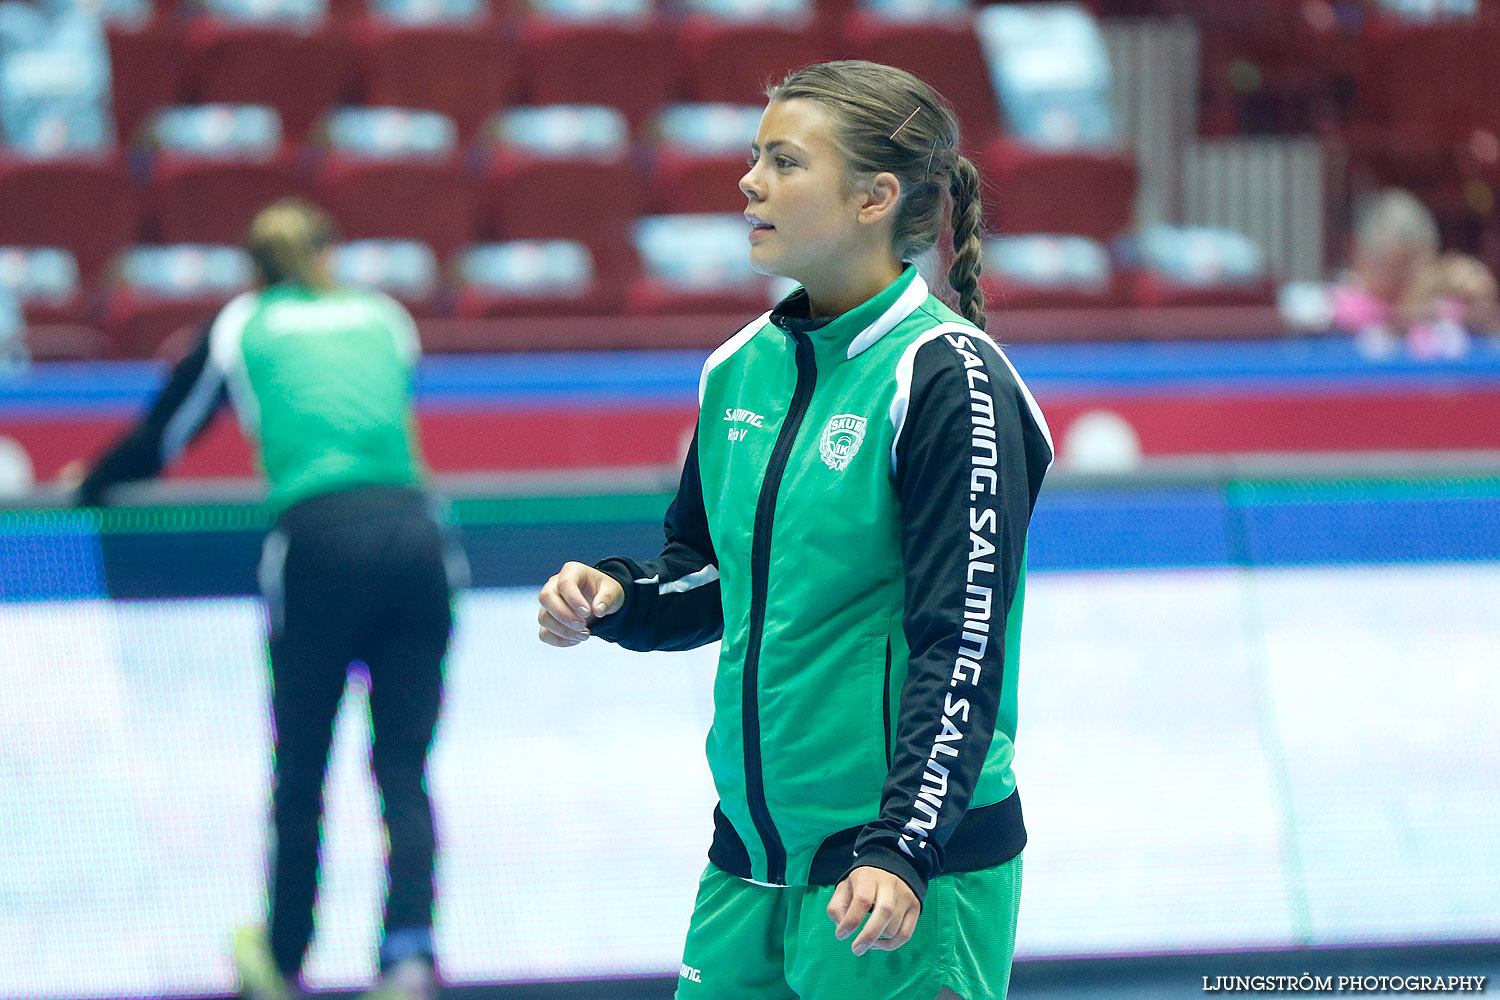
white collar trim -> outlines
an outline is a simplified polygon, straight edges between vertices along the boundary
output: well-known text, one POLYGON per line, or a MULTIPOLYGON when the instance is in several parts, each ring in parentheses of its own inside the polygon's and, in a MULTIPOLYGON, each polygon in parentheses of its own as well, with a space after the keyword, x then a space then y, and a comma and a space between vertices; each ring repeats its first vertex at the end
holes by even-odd
POLYGON ((852 359, 876 343, 913 312, 925 301, 929 293, 928 285, 920 274, 914 274, 911 284, 886 311, 852 340, 847 351, 847 358, 852 359))

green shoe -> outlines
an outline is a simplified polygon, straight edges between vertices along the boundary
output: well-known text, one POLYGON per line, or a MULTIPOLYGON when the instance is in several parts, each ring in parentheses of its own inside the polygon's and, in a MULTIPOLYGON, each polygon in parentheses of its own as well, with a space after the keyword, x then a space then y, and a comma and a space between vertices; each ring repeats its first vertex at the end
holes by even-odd
POLYGON ((244 1000, 292 1000, 292 991, 277 967, 270 951, 265 926, 245 926, 235 932, 232 944, 232 953, 237 975, 237 993, 244 1000))

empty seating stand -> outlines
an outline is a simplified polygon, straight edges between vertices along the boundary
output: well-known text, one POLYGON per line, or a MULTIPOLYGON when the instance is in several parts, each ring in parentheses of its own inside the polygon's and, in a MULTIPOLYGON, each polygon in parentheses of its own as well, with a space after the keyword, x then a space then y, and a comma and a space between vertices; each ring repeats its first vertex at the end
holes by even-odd
POLYGON ((246 0, 211 0, 204 13, 192 20, 185 33, 185 92, 193 103, 248 103, 269 105, 277 111, 290 138, 299 142, 323 113, 351 97, 352 47, 347 37, 328 27, 325 5, 314 0, 281 0, 259 4, 246 0))
POLYGON ((103 314, 103 328, 109 339, 109 353, 117 357, 152 357, 185 328, 210 321, 221 307, 252 283, 252 266, 247 254, 238 247, 179 245, 134 247, 120 254, 112 268, 112 285, 103 314))
POLYGON ((767 86, 778 82, 794 69, 828 57, 821 32, 814 31, 815 13, 809 0, 689 0, 685 7, 687 14, 678 28, 677 43, 687 93, 702 102, 762 103, 767 86))
POLYGON ((641 124, 673 95, 677 91, 678 65, 665 25, 653 17, 648 3, 637 0, 618 0, 597 9, 562 0, 539 5, 523 23, 518 34, 521 100, 528 104, 601 104, 618 108, 634 128, 641 124))
POLYGON ((623 114, 615 109, 596 106, 561 106, 549 108, 518 108, 498 115, 486 129, 479 165, 481 192, 481 231, 488 240, 572 239, 584 243, 591 252, 596 280, 620 287, 636 273, 629 228, 642 209, 640 182, 630 160, 629 131, 623 114))
POLYGON ((480 5, 457 0, 432 5, 382 0, 352 25, 360 98, 366 105, 406 107, 440 112, 456 122, 463 142, 471 141, 484 118, 511 102, 516 84, 516 57, 513 45, 503 42, 499 29, 480 5))
MULTIPOLYGON (((1113 133, 1098 25, 1078 10, 949 0, 679 0, 401 0, 106 0, 106 31, 71 35, 80 52, 108 52, 109 74, 81 58, 71 110, 54 119, 0 110, 6 143, 20 130, 49 148, 0 151, 0 281, 8 248, 52 248, 69 256, 78 277, 71 292, 20 295, 39 357, 89 356, 102 348, 77 333, 103 328, 111 356, 151 356, 177 329, 206 319, 250 277, 231 262, 257 209, 293 193, 329 209, 349 242, 336 255, 340 280, 382 289, 408 305, 439 344, 483 348, 474 320, 763 311, 779 286, 749 269, 740 183, 767 87, 798 66, 825 58, 863 57, 909 69, 951 100, 964 132, 964 150, 983 172, 987 226, 1010 242, 989 248, 983 282, 994 309, 1087 309, 1139 302, 1157 305, 1267 301, 1269 277, 1220 274, 1211 282, 1151 260, 1132 242, 1136 170, 1113 133), (1068 73, 1014 73, 1025 62, 1068 73)), ((1500 169, 1471 138, 1500 115, 1474 95, 1500 89, 1491 67, 1454 59, 1463 87, 1432 72, 1462 34, 1486 26, 1402 25, 1376 17, 1358 45, 1360 57, 1402 66, 1410 86, 1394 89, 1350 59, 1362 102, 1356 121, 1395 138, 1356 162, 1387 180, 1409 179, 1426 199, 1461 203, 1473 178, 1500 186, 1500 169)), ((1309 16, 1300 0, 1275 0, 1286 25, 1309 16)), ((1244 17, 1229 0, 1208 0, 1222 22, 1244 17)), ((542 333, 503 341, 546 347, 542 333)), ((1296 51, 1322 51, 1316 33, 1296 51)))
POLYGON ((747 170, 747 158, 757 130, 761 109, 760 105, 707 104, 679 104, 667 107, 653 124, 653 143, 646 211, 653 213, 694 213, 744 210, 745 198, 737 185, 747 170))
POLYGON ((315 196, 333 215, 347 237, 354 239, 416 239, 444 257, 475 239, 475 195, 458 150, 456 125, 436 112, 383 108, 350 108, 328 115, 319 131, 320 156, 312 179, 315 196))
POLYGON ((213 105, 166 109, 154 115, 145 125, 138 145, 146 163, 149 229, 154 239, 164 243, 241 243, 255 213, 272 201, 297 193, 301 188, 293 149, 283 146, 279 116, 270 107, 251 105, 213 105))

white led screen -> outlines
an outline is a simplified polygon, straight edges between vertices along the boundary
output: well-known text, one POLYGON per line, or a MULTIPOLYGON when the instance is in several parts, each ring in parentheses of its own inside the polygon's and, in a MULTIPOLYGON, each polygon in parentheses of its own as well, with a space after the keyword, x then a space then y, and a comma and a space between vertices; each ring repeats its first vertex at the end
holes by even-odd
MULTIPOLYGON (((1150 952, 1305 944, 1500 938, 1500 563, 1033 574, 1028 584, 1017 766, 1030 834, 1018 953, 1024 956, 1150 952)), ((0 603, 0 996, 26 998, 228 993, 233 981, 226 950, 231 929, 262 914, 269 741, 260 603, 234 600, 0 603)), ((429 775, 440 823, 438 947, 447 978, 464 983, 673 971, 707 847, 714 797, 703 758, 714 650, 640 656, 595 642, 564 652, 537 644, 532 590, 475 590, 462 596, 445 711, 429 775)), ((363 690, 356 683, 343 705, 333 758, 319 934, 307 972, 315 987, 359 986, 372 978, 383 842, 365 759, 363 690)))

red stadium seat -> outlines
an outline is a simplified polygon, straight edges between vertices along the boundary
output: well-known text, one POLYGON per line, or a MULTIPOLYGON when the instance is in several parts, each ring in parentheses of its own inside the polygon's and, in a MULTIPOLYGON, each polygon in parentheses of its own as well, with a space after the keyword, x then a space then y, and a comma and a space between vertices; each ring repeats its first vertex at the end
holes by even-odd
POLYGON ((987 228, 996 233, 1054 233, 1083 235, 1106 242, 1132 225, 1137 177, 1135 165, 1128 153, 1036 150, 1002 138, 986 148, 978 165, 985 180, 983 209, 987 228))
POLYGON ((1225 283, 1206 287, 1179 285, 1157 273, 1139 272, 1126 277, 1131 305, 1145 308, 1187 306, 1273 306, 1276 300, 1275 283, 1269 278, 1237 283, 1225 283))
POLYGON ((352 59, 351 47, 343 37, 327 32, 305 34, 285 28, 224 23, 201 17, 189 26, 186 37, 188 90, 190 100, 201 103, 244 103, 269 105, 278 111, 290 141, 300 141, 319 114, 347 99, 352 59))
POLYGON ((747 171, 746 155, 717 155, 703 154, 681 149, 660 149, 655 155, 648 188, 647 211, 654 213, 685 213, 743 211, 746 201, 737 184, 747 171))
POLYGON ((328 15, 335 25, 341 27, 350 25, 367 15, 369 8, 368 0, 329 0, 328 9, 328 15))
POLYGON ((503 47, 496 32, 484 25, 437 24, 416 26, 395 24, 371 17, 358 23, 353 34, 363 98, 365 104, 428 109, 448 115, 457 124, 466 143, 486 116, 511 101, 515 74, 515 54, 503 47))
POLYGON ((746 201, 737 184, 747 171, 748 152, 754 141, 761 114, 760 104, 688 103, 670 106, 647 128, 652 141, 646 210, 653 214, 673 214, 742 212, 746 201))
POLYGON ((122 158, 62 160, 13 160, 0 155, 0 241, 0 245, 29 246, 60 246, 74 253, 85 284, 95 279, 112 253, 136 240, 139 210, 137 193, 122 158))
POLYGON ((772 304, 767 287, 760 285, 740 289, 688 290, 670 285, 649 277, 639 277, 628 288, 625 310, 630 315, 672 315, 724 313, 746 315, 763 312, 772 304))
POLYGON ((149 166, 147 195, 151 228, 157 243, 242 243, 253 215, 272 201, 298 193, 303 186, 296 171, 293 151, 287 150, 273 160, 262 162, 229 161, 198 157, 173 151, 155 153, 149 166))
POLYGON ((216 311, 232 297, 250 287, 255 272, 247 252, 237 247, 193 245, 139 245, 126 248, 111 261, 109 293, 104 309, 103 327, 110 340, 110 355, 118 357, 155 357, 168 339, 181 343, 181 328, 211 319, 216 311))
POLYGON ((1360 103, 1373 120, 1370 124, 1400 137, 1433 143, 1453 143, 1467 139, 1476 128, 1500 133, 1500 105, 1494 98, 1500 91, 1500 27, 1493 25, 1449 24, 1395 29, 1377 35, 1366 48, 1357 82, 1360 103))
POLYGON ((433 317, 441 313, 438 263, 430 248, 415 240, 357 240, 334 248, 329 265, 333 278, 338 285, 378 290, 394 298, 418 318, 433 317))
POLYGON ((7 289, 15 295, 28 324, 80 324, 88 318, 88 309, 75 258, 68 251, 55 247, 0 247, 0 289, 7 289))
POLYGON ((125 139, 132 136, 140 122, 154 109, 176 103, 182 81, 182 42, 179 34, 168 24, 158 21, 142 30, 132 31, 112 25, 107 32, 111 64, 113 107, 118 134, 125 139))
POLYGON ((686 18, 679 30, 678 41, 689 99, 703 102, 764 103, 766 86, 779 82, 791 71, 827 57, 824 48, 806 26, 771 23, 737 23, 718 20, 707 15, 699 14, 686 18))
POLYGON ((55 303, 23 303, 24 316, 28 324, 80 324, 86 322, 89 317, 88 301, 81 292, 66 301, 55 303))
POLYGON ((436 160, 416 159, 382 160, 331 152, 325 154, 314 175, 313 192, 317 201, 333 215, 346 239, 406 238, 424 242, 441 258, 474 240, 476 206, 473 187, 456 155, 436 160))
POLYGON ((453 290, 456 316, 463 318, 607 314, 620 312, 623 300, 623 288, 617 283, 590 277, 588 270, 592 265, 586 249, 573 244, 565 244, 571 252, 584 257, 576 272, 557 275, 550 272, 543 261, 548 249, 559 244, 526 241, 473 248, 472 254, 494 253, 527 254, 537 262, 525 280, 517 280, 514 276, 486 273, 465 257, 455 261, 453 290))
POLYGON ((116 288, 110 294, 105 305, 103 324, 108 341, 107 353, 114 358, 157 358, 164 347, 181 329, 211 320, 232 296, 217 295, 188 299, 157 299, 126 288, 116 288))
POLYGON ((888 64, 904 69, 931 85, 951 103, 960 123, 965 149, 978 150, 999 133, 1000 113, 971 19, 952 22, 897 22, 861 12, 849 15, 842 23, 842 55, 888 64))
POLYGON ((1046 287, 1022 283, 1000 276, 981 274, 981 283, 988 310, 1003 312, 1007 310, 1097 308, 1119 307, 1127 304, 1125 290, 1115 283, 1100 289, 1065 287, 1046 287))
POLYGON ((483 166, 481 185, 481 230, 487 238, 502 240, 563 238, 580 240, 591 250, 597 275, 605 282, 619 283, 636 273, 633 253, 628 248, 630 226, 643 207, 637 173, 623 159, 611 162, 588 159, 550 159, 497 150, 483 166))
POLYGON ((89 299, 80 288, 77 293, 64 300, 51 302, 29 301, 22 302, 24 316, 28 324, 60 325, 84 324, 90 317, 89 299))
POLYGON ((617 286, 600 283, 583 294, 569 297, 514 295, 499 294, 471 286, 462 286, 456 290, 454 310, 458 317, 468 319, 512 317, 589 315, 617 314, 621 308, 621 289, 617 286))
POLYGON ((28 310, 28 325, 25 336, 26 347, 33 361, 67 361, 94 360, 107 356, 108 344, 102 333, 95 327, 77 322, 62 322, 32 318, 28 310))
POLYGON ((619 108, 635 128, 659 106, 675 95, 677 77, 674 56, 668 37, 660 24, 576 23, 536 16, 527 19, 521 29, 519 59, 524 97, 531 104, 603 104, 619 108))
POLYGON ((746 241, 746 226, 738 213, 676 214, 646 216, 637 221, 632 233, 641 264, 642 276, 632 282, 627 293, 626 312, 634 314, 676 314, 762 311, 773 301, 771 280, 751 269, 746 241))

